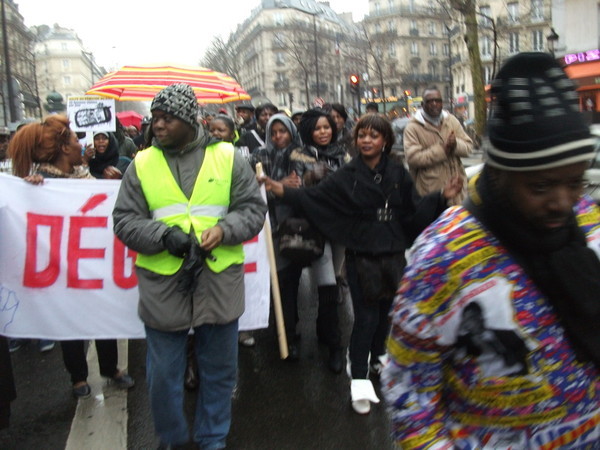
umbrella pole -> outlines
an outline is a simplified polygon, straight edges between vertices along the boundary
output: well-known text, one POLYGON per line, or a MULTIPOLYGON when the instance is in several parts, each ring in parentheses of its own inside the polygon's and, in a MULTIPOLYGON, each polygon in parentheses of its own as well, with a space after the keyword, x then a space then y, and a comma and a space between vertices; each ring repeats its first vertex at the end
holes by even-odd
MULTIPOLYGON (((264 225, 266 243, 269 262, 271 283, 271 288, 273 304, 281 360, 288 358, 288 346, 282 309, 280 292, 277 271, 273 241, 271 231, 270 220, 267 218, 264 225)), ((256 166, 256 173, 259 177, 263 175, 262 164, 258 163, 256 166)))

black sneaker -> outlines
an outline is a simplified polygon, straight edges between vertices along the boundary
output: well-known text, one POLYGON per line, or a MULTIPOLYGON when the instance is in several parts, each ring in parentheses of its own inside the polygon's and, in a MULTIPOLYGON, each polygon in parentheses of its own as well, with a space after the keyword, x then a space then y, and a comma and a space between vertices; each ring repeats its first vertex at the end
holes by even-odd
POLYGON ((111 379, 111 384, 112 384, 119 389, 128 389, 134 386, 135 382, 131 376, 130 377, 127 373, 123 373, 120 375, 116 376, 111 379))
POLYGON ((11 353, 15 352, 21 348, 25 345, 29 343, 29 339, 10 339, 9 342, 9 352, 11 353))
POLYGON ((46 340, 40 339, 38 345, 39 351, 42 353, 48 352, 52 350, 55 346, 55 342, 51 340, 46 340))
POLYGON ((340 374, 342 371, 345 363, 345 359, 344 354, 342 348, 331 348, 329 353, 328 366, 331 371, 336 374, 340 374))
POLYGON ((88 398, 91 394, 91 390, 90 386, 87 383, 83 385, 78 387, 73 387, 72 390, 72 394, 75 398, 79 399, 80 398, 88 398))

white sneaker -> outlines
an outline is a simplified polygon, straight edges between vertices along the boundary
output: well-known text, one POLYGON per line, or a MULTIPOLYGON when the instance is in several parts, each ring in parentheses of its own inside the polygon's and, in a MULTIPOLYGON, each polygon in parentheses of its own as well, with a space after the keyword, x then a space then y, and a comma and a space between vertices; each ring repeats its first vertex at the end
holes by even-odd
POLYGON ((356 413, 363 415, 369 414, 370 410, 370 401, 366 399, 361 399, 363 400, 358 400, 352 401, 352 407, 356 413))
POLYGON ((387 364, 389 360, 387 353, 380 356, 374 360, 371 360, 369 364, 369 375, 379 378, 383 369, 387 364))
POLYGON ((351 400, 353 409, 359 414, 368 414, 370 411, 370 402, 379 403, 379 399, 376 394, 373 385, 369 379, 353 379, 351 382, 351 400))

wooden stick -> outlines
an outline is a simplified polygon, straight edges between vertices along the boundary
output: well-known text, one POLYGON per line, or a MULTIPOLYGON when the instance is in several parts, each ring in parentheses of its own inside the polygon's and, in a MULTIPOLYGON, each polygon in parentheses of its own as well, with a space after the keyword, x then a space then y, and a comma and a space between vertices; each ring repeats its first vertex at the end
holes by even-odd
MULTIPOLYGON (((265 221, 264 227, 270 270, 271 286, 273 305, 275 315, 275 319, 281 359, 286 359, 288 356, 288 346, 282 309, 281 299, 277 271, 275 255, 269 217, 265 221)), ((261 162, 256 164, 256 172, 257 176, 261 176, 264 174, 261 162)))

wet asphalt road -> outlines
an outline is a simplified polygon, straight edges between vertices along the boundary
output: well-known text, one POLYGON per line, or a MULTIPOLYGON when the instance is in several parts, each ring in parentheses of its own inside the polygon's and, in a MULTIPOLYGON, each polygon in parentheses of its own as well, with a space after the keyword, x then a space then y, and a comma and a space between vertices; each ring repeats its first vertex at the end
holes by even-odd
MULTIPOLYGON (((348 376, 344 373, 335 376, 326 366, 327 348, 318 345, 315 334, 316 292, 305 273, 302 279, 300 301, 300 361, 286 362, 279 359, 275 329, 273 324, 267 329, 254 332, 257 342, 255 348, 240 348, 239 379, 233 402, 233 421, 227 449, 363 449, 384 450, 393 448, 389 435, 389 419, 383 402, 373 406, 370 415, 360 416, 354 413, 350 405, 348 376)), ((59 347, 46 354, 40 354, 35 345, 29 345, 13 354, 13 366, 17 382, 17 400, 13 402, 11 428, 0 432, 0 450, 64 449, 77 403, 70 396, 69 377, 63 366, 59 347)), ((129 345, 129 371, 136 381, 136 385, 128 394, 128 406, 127 449, 154 449, 159 444, 153 430, 145 383, 145 340, 130 340, 129 345)), ((345 299, 340 309, 344 340, 348 341, 352 317, 349 297, 345 299)), ((191 418, 195 400, 193 394, 187 394, 186 407, 191 418)))

